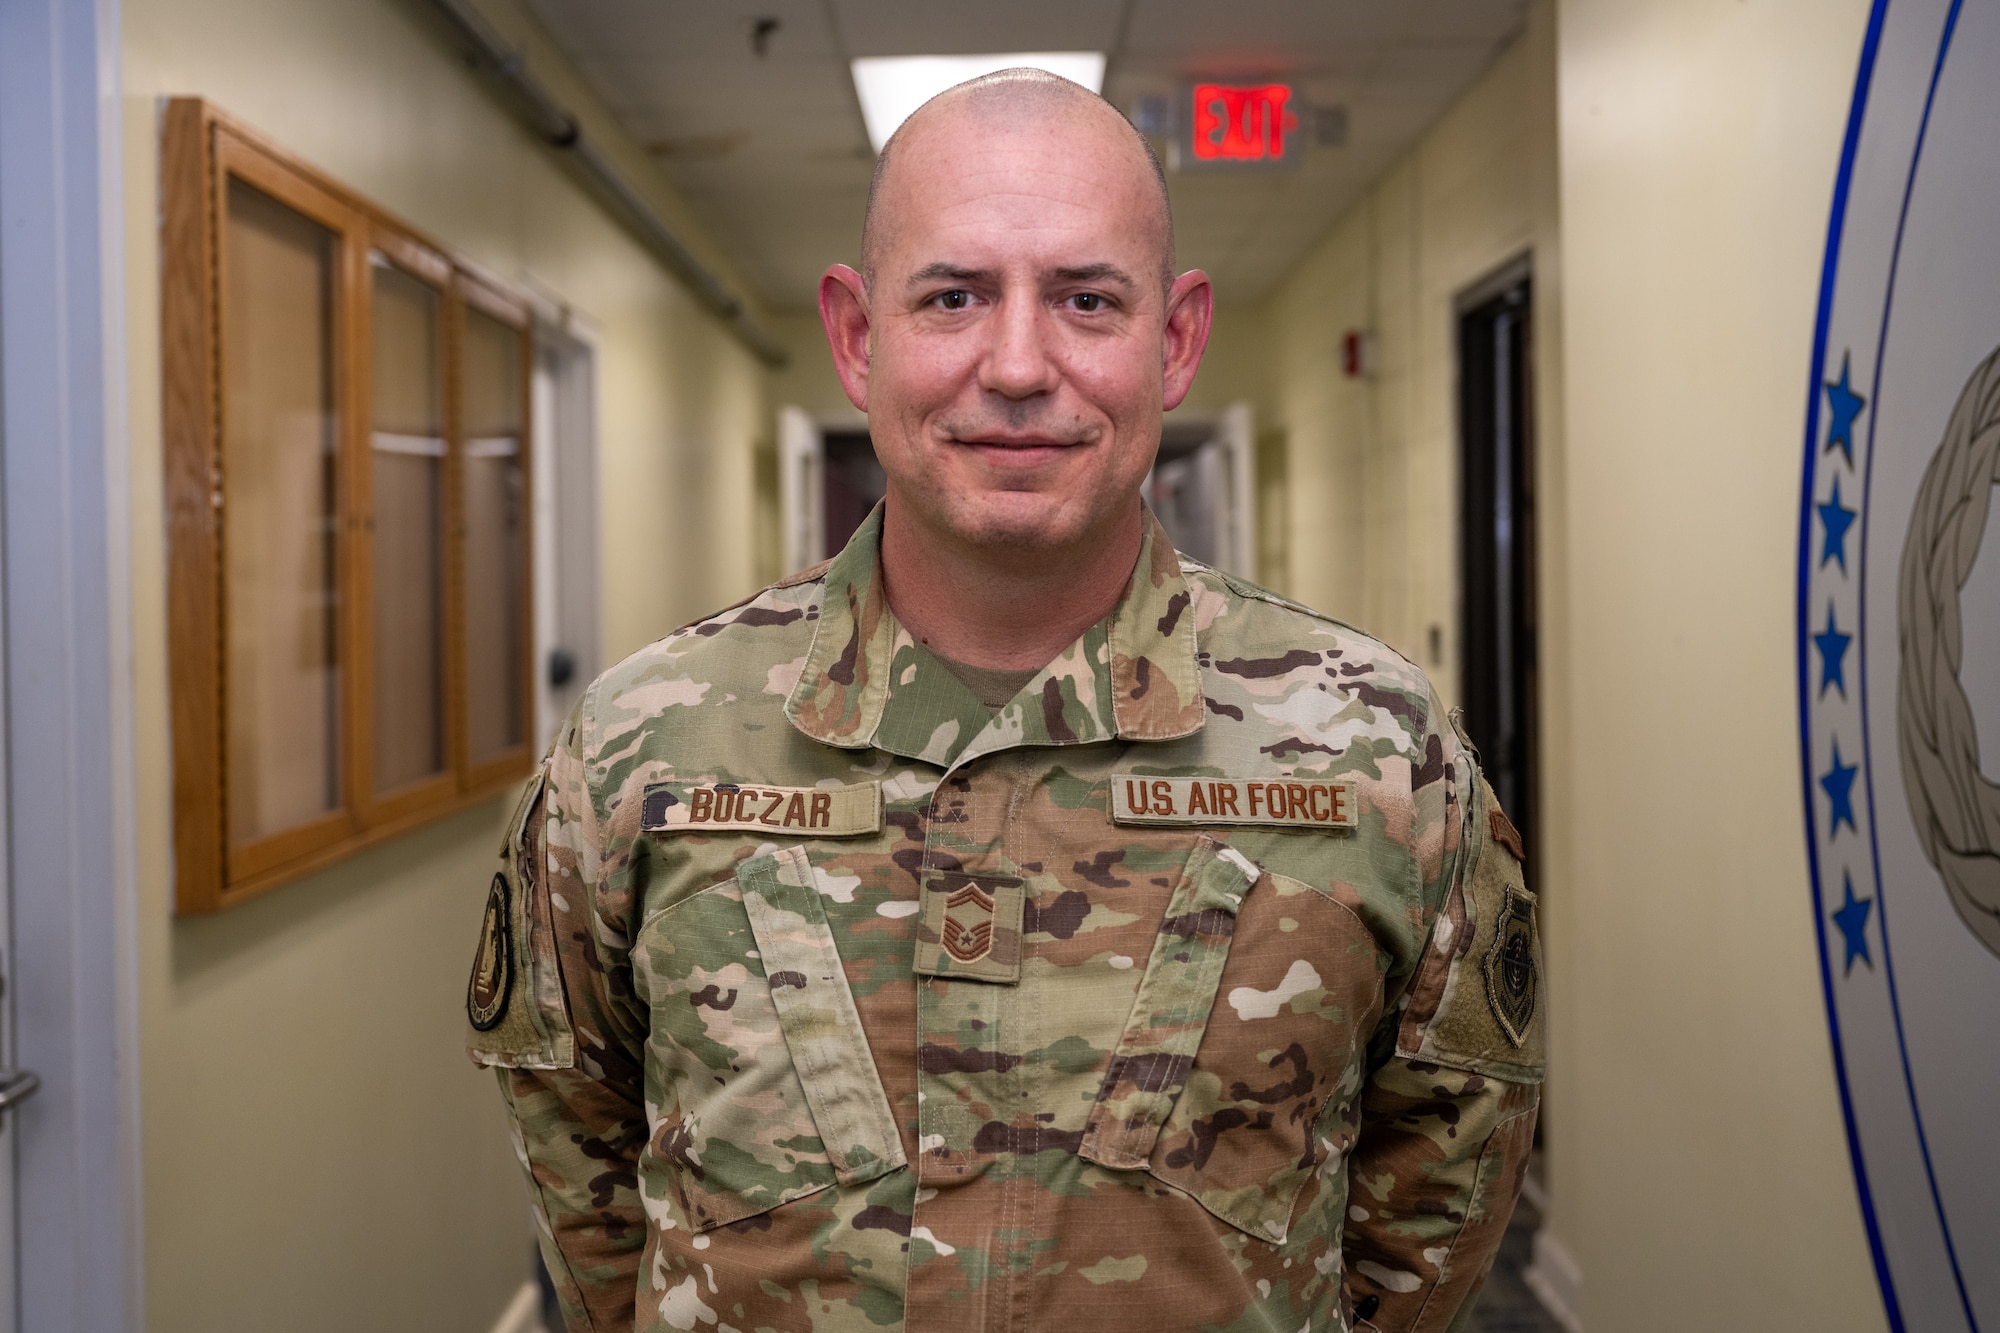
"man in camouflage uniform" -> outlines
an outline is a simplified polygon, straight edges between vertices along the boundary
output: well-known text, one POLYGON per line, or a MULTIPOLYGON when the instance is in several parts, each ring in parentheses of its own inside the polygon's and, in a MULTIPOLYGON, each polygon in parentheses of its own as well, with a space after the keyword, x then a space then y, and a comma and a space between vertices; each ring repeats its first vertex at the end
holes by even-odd
POLYGON ((1167 409, 1185 396, 1208 333, 1210 288, 1200 272, 1173 277, 1164 185, 1138 136, 1104 103, 1071 85, 1015 71, 945 93, 905 125, 879 168, 859 273, 838 265, 823 280, 822 311, 847 392, 868 415, 890 494, 839 556, 639 652, 590 687, 510 823, 468 996, 474 1059, 497 1067, 572 1330, 1426 1330, 1459 1327, 1509 1218, 1529 1154, 1542 1064, 1534 916, 1515 836, 1419 670, 1376 640, 1176 553, 1137 495, 1167 409))

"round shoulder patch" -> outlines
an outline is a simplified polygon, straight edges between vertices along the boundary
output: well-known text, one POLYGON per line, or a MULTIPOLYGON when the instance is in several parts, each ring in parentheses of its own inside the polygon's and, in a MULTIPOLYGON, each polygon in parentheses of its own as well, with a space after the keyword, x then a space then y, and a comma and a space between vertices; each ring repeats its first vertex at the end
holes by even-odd
POLYGON ((512 989, 514 963, 511 942, 511 887, 504 874, 496 873, 490 887, 472 972, 468 985, 466 1005, 468 1019, 475 1030, 488 1031, 497 1026, 505 1015, 512 989))

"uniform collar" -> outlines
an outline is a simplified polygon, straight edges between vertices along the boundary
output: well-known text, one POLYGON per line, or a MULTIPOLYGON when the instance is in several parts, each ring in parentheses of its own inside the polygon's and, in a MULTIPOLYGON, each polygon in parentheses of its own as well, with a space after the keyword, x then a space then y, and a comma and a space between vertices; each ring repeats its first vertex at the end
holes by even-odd
POLYGON ((1011 702, 990 716, 896 621, 886 600, 878 557, 883 507, 879 504, 826 570, 814 638, 785 709, 798 731, 828 745, 854 749, 874 747, 948 768, 980 754, 1020 746, 1059 746, 1111 740, 1162 741, 1193 735, 1204 723, 1192 598, 1171 542, 1150 509, 1144 515, 1142 546, 1131 581, 1115 609, 1056 656, 1011 702))

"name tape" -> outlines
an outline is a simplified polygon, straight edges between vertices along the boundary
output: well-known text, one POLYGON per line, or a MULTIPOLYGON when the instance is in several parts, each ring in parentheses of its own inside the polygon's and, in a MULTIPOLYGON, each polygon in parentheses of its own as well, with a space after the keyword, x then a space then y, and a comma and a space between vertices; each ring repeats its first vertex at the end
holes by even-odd
POLYGON ((1357 826, 1356 794, 1352 782, 1319 780, 1249 780, 1172 777, 1162 778, 1114 774, 1111 780, 1113 823, 1136 825, 1163 824, 1231 824, 1323 829, 1350 828, 1357 826))
POLYGON ((703 785, 668 782, 651 784, 645 790, 642 818, 645 833, 689 833, 735 831, 793 831, 821 837, 851 837, 878 834, 883 826, 880 782, 830 787, 789 787, 723 783, 703 785))

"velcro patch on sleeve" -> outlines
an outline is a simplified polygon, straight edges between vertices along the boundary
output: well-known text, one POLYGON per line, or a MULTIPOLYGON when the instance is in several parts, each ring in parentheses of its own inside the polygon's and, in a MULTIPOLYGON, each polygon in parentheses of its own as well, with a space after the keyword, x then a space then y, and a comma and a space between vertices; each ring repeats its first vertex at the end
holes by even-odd
POLYGON ((1321 779, 1222 779, 1195 777, 1156 777, 1116 773, 1111 778, 1112 822, 1129 825, 1255 825, 1327 831, 1355 828, 1358 821, 1358 795, 1352 782, 1321 779))
POLYGON ((1519 834, 1505 817, 1486 778, 1468 761, 1460 784, 1465 804, 1462 842, 1455 876, 1412 988, 1430 999, 1408 1007, 1399 1032, 1398 1055, 1523 1083, 1540 1083, 1546 1063, 1542 989, 1543 963, 1535 893, 1527 887, 1517 846, 1519 834))
POLYGON ((643 829, 649 833, 766 832, 775 830, 819 837, 854 837, 878 834, 883 826, 881 787, 879 782, 827 787, 796 787, 725 783, 706 785, 667 782, 648 785, 644 794, 643 829))

